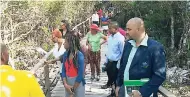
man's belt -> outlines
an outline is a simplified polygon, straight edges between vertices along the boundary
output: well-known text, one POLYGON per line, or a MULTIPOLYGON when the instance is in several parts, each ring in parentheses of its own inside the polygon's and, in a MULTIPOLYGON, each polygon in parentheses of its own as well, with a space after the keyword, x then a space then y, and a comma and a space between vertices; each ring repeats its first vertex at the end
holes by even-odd
POLYGON ((118 62, 116 61, 115 61, 108 59, 109 62, 118 62))

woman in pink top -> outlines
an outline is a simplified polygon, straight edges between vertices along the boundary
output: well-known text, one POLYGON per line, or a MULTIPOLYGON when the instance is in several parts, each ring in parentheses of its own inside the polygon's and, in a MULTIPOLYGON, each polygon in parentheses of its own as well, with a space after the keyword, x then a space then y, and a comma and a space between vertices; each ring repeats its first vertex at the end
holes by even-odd
MULTIPOLYGON (((117 31, 126 38, 127 36, 127 32, 121 28, 120 29, 119 27, 117 31)), ((110 35, 109 31, 108 33, 108 37, 110 35)))
POLYGON ((118 29, 118 30, 120 33, 121 34, 125 37, 126 35, 126 31, 121 28, 118 29))

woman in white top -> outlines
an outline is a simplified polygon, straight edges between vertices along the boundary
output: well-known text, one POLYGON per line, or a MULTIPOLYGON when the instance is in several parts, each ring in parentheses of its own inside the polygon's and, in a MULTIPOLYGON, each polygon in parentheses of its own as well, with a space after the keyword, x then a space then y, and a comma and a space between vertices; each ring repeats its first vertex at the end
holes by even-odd
POLYGON ((52 33, 52 40, 55 44, 53 50, 52 51, 53 55, 55 58, 55 59, 47 61, 46 63, 50 64, 51 63, 55 63, 56 61, 56 63, 59 67, 59 72, 61 75, 62 69, 62 63, 61 65, 62 61, 60 60, 62 60, 61 56, 63 55, 66 50, 65 49, 63 43, 64 45, 64 39, 62 37, 62 33, 58 30, 60 29, 55 29, 52 33))
POLYGON ((95 11, 95 12, 92 16, 92 23, 98 25, 99 27, 99 14, 98 16, 97 11, 95 11))

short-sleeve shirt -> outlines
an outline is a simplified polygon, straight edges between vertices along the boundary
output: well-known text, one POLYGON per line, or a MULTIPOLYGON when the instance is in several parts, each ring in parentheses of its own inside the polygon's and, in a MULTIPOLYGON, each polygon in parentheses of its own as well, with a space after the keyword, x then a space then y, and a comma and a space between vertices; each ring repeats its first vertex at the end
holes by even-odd
POLYGON ((100 41, 101 39, 104 35, 100 32, 96 33, 98 34, 92 35, 91 32, 88 32, 87 35, 87 39, 92 48, 92 51, 95 52, 99 51, 100 49, 100 41))

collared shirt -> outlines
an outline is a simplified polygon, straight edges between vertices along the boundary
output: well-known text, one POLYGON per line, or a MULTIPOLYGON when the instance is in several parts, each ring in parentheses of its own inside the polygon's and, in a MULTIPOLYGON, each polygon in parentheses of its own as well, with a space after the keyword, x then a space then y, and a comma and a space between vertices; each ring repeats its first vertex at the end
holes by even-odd
MULTIPOLYGON (((125 40, 124 36, 122 36, 118 31, 116 34, 112 35, 111 34, 108 38, 108 51, 106 55, 107 59, 106 61, 108 62, 108 60, 117 61, 118 61, 120 60, 122 55, 124 44, 124 40, 125 40)), ((119 61, 118 63, 117 67, 119 68, 119 61)))
MULTIPOLYGON (((136 45, 136 42, 134 40, 130 40, 129 43, 131 43, 132 47, 133 46, 129 55, 126 67, 124 73, 124 80, 129 80, 129 69, 133 59, 138 48, 136 45)), ((148 36, 149 35, 146 35, 142 42, 141 41, 140 45, 145 46, 147 46, 148 36)))
POLYGON ((1 65, 0 68, 0 77, 1 75, 0 83, 1 81, 0 88, 0 97, 45 97, 41 88, 36 79, 33 75, 32 73, 22 70, 14 70, 10 67, 12 66, 6 65, 1 65))

